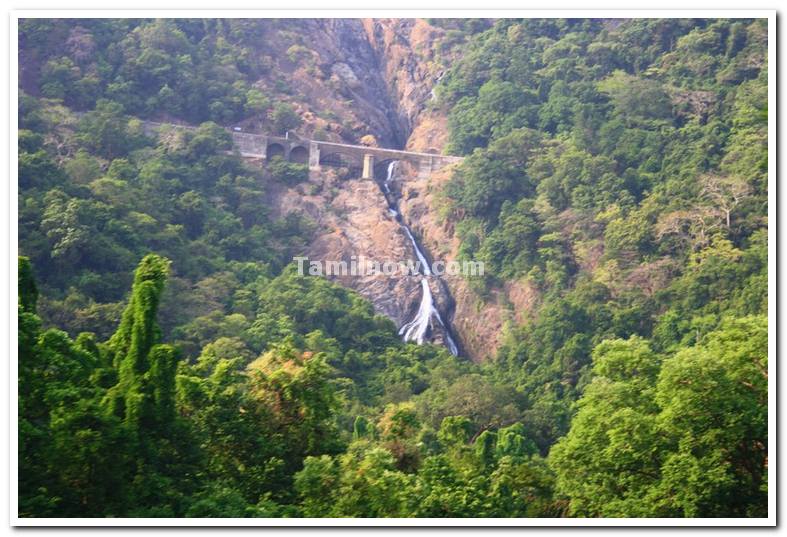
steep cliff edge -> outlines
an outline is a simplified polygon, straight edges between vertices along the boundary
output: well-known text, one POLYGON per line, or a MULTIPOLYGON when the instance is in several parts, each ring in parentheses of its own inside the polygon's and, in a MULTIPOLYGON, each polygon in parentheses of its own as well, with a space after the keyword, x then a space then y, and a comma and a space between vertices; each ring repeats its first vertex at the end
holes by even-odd
MULTIPOLYGON (((370 135, 382 146, 397 148, 403 146, 409 132, 407 122, 399 113, 399 108, 382 73, 377 52, 370 44, 361 19, 272 19, 266 22, 266 31, 260 38, 259 53, 269 65, 269 72, 253 85, 278 102, 287 102, 293 106, 304 123, 296 130, 307 137, 355 143, 370 135)), ((240 123, 247 130, 267 130, 269 126, 263 114, 240 123)))
MULTIPOLYGON (((436 60, 435 46, 442 36, 442 30, 429 25, 426 21, 419 19, 364 19, 363 24, 370 44, 375 51, 380 69, 380 73, 386 82, 392 102, 395 104, 399 121, 407 130, 407 139, 403 141, 403 146, 407 144, 416 125, 422 121, 426 106, 432 95, 432 91, 442 72, 441 66, 436 60)), ((435 147, 436 152, 441 148, 435 147)))

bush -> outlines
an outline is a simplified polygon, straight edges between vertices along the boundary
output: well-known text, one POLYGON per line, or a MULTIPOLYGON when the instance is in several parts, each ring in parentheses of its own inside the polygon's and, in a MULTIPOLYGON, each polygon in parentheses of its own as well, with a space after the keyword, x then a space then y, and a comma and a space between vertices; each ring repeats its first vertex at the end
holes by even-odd
POLYGON ((289 186, 293 186, 308 179, 308 165, 288 162, 278 156, 272 158, 268 165, 268 170, 273 177, 289 186))

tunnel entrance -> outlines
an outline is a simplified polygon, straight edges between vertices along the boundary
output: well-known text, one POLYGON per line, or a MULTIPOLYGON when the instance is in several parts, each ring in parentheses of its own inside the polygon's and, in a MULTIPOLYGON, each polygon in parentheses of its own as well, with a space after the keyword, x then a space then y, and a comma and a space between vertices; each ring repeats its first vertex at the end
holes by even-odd
POLYGON ((266 159, 270 160, 275 157, 279 157, 284 158, 285 154, 285 149, 283 145, 277 143, 273 143, 267 146, 266 153, 266 159))
POLYGON ((302 146, 296 146, 291 150, 290 155, 290 161, 294 163, 303 164, 308 164, 309 160, 309 150, 302 146))

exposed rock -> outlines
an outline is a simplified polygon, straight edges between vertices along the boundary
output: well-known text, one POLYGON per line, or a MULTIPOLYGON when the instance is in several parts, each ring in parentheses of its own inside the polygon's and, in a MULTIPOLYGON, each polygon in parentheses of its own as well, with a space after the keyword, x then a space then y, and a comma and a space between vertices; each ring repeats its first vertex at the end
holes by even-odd
MULTIPOLYGON (((434 48, 443 31, 419 19, 333 19, 302 22, 324 77, 317 76, 306 66, 290 66, 290 84, 299 89, 298 104, 309 129, 322 129, 329 138, 355 142, 374 139, 381 147, 404 147, 414 151, 442 153, 447 141, 447 115, 434 101, 433 89, 445 68, 434 61, 434 48), (326 116, 336 116, 328 123, 326 116)), ((281 215, 300 210, 318 223, 318 232, 304 254, 313 260, 343 260, 348 264, 362 257, 380 262, 415 260, 416 256, 398 221, 388 212, 388 202, 375 182, 355 179, 339 180, 334 171, 327 169, 311 178, 308 189, 273 188, 269 194, 274 213, 281 215)), ((525 323, 540 297, 526 282, 511 282, 481 298, 463 276, 445 275, 427 280, 436 306, 444 320, 448 322, 465 355, 478 362, 494 356, 502 341, 507 323, 525 323)), ((403 164, 391 189, 405 223, 409 226, 428 258, 445 262, 456 260, 459 244, 451 221, 440 216, 443 203, 439 194, 452 172, 446 169, 419 180, 416 170, 403 164)), ((421 300, 421 276, 377 276, 330 276, 336 282, 358 291, 400 327, 413 318, 421 300)), ((446 335, 432 322, 432 341, 442 342, 446 335)))
MULTIPOLYGON (((283 217, 292 212, 304 214, 317 224, 318 232, 304 254, 311 261, 329 262, 344 261, 349 272, 353 262, 360 266, 363 261, 379 263, 380 267, 389 262, 397 265, 397 273, 390 275, 380 273, 327 275, 328 279, 355 290, 372 302, 376 310, 392 319, 398 327, 412 319, 420 304, 422 276, 402 274, 398 268, 401 261, 415 261, 416 254, 397 220, 389 213, 387 201, 374 181, 356 179, 337 180, 332 169, 325 169, 322 173, 313 175, 308 184, 320 193, 306 194, 311 188, 287 188, 281 185, 268 191, 268 195, 273 217, 283 217)), ((448 311, 448 292, 436 282, 431 282, 432 291, 441 311, 448 311)), ((308 271, 308 261, 303 265, 308 271)), ((435 335, 440 331, 434 326, 435 335)))
MULTIPOLYGON (((298 133, 310 137, 317 132, 326 139, 354 143, 365 134, 373 134, 382 146, 402 148, 407 136, 407 127, 397 112, 398 106, 393 99, 378 63, 378 56, 368 39, 361 19, 299 19, 288 22, 287 31, 280 31, 275 20, 269 20, 264 45, 260 47, 260 54, 270 59, 272 76, 265 76, 254 85, 278 101, 288 101, 296 108, 304 122, 298 133), (295 56, 287 53, 295 44, 309 52, 295 56)), ((266 118, 262 115, 240 122, 246 131, 266 131, 266 118)))
POLYGON ((440 69, 434 60, 436 44, 443 34, 443 30, 432 26, 422 19, 364 19, 364 25, 370 41, 377 53, 380 67, 387 82, 392 99, 397 105, 399 115, 407 127, 408 133, 412 131, 430 98, 432 89, 436 83, 440 69))
POLYGON ((332 73, 338 77, 349 87, 353 89, 357 89, 361 87, 361 83, 350 66, 345 63, 340 62, 333 65, 331 68, 332 73))

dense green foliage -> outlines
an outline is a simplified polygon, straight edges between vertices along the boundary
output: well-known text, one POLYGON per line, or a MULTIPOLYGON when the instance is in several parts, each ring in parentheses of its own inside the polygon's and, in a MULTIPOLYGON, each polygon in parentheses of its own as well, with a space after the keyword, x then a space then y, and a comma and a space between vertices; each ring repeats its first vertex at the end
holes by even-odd
POLYGON ((554 478, 518 419, 521 406, 510 387, 483 377, 478 367, 454 357, 442 348, 401 343, 391 322, 373 313, 371 305, 353 293, 320 279, 298 275, 293 266, 274 279, 261 275, 255 321, 232 336, 223 335, 204 345, 196 360, 181 360, 177 348, 162 343, 156 317, 170 263, 153 253, 141 261, 119 326, 106 342, 84 332, 74 340, 58 329, 44 330, 35 312, 36 290, 28 258, 20 258, 20 385, 27 387, 20 397, 20 513, 25 516, 548 516, 559 513, 551 498, 554 478))
POLYGON ((549 457, 558 474, 558 491, 572 498, 570 513, 579 516, 710 517, 721 515, 738 517, 767 516, 767 487, 763 477, 767 456, 767 420, 762 408, 767 398, 767 323, 765 317, 744 317, 723 323, 721 328, 709 334, 705 343, 685 348, 663 359, 651 350, 646 342, 634 336, 628 340, 608 340, 596 347, 593 357, 595 378, 586 389, 568 435, 554 446, 549 457))
POLYGON ((20 22, 20 44, 30 65, 40 66, 40 74, 33 82, 43 97, 62 99, 67 106, 80 110, 91 110, 100 98, 111 100, 123 106, 128 113, 144 117, 164 113, 196 123, 209 120, 226 123, 268 111, 274 116, 274 124, 290 129, 293 119, 282 102, 272 109, 270 100, 251 84, 272 67, 270 59, 256 50, 254 42, 273 30, 267 21, 248 19, 168 19, 152 20, 130 19, 27 19, 20 22))
POLYGON ((266 216, 265 181, 296 182, 303 178, 303 165, 276 162, 265 172, 245 164, 237 157, 224 152, 232 146, 228 132, 209 122, 194 130, 164 129, 155 139, 144 135, 139 122, 124 115, 117 104, 100 100, 95 109, 80 117, 50 101, 23 96, 20 105, 20 233, 22 253, 28 254, 41 277, 43 296, 40 314, 72 334, 87 330, 104 337, 110 334, 122 308, 123 295, 131 281, 130 267, 148 251, 156 251, 174 261, 170 292, 162 298, 164 333, 174 334, 193 356, 199 352, 198 334, 207 336, 239 320, 231 314, 247 314, 252 291, 247 289, 259 275, 279 270, 312 234, 313 226, 308 218, 294 212, 278 220, 266 216))
POLYGON ((588 516, 745 516, 765 513, 765 378, 767 291, 767 25, 765 20, 637 20, 552 20, 504 21, 469 39, 464 57, 446 74, 439 92, 449 109, 451 150, 469 155, 446 188, 448 218, 453 219, 462 242, 461 255, 483 259, 490 268, 480 294, 516 278, 540 294, 541 303, 528 322, 512 329, 492 368, 527 399, 524 424, 543 451, 568 432, 549 457, 558 479, 557 498, 570 500, 569 514, 588 516), (642 364, 644 370, 608 372, 613 360, 642 364), (695 374, 703 381, 687 391, 679 383, 695 374), (688 422, 692 409, 703 417, 688 422))
POLYGON ((317 225, 298 212, 273 219, 266 207, 270 189, 298 186, 307 168, 275 158, 262 170, 233 155, 225 124, 260 114, 271 131, 294 129, 301 120, 289 104, 272 100, 252 86, 271 67, 256 47, 287 21, 213 20, 20 20, 19 187, 19 516, 365 517, 758 516, 767 515, 767 107, 766 24, 760 20, 434 20, 447 31, 440 49, 455 60, 438 87, 439 105, 449 111, 451 151, 468 155, 444 190, 445 214, 461 238, 461 256, 486 261, 487 279, 471 283, 481 298, 515 280, 538 299, 522 325, 511 324, 497 358, 482 366, 451 355, 442 347, 401 343, 394 325, 358 295, 320 278, 299 276, 288 261, 310 241, 317 225), (200 125, 194 129, 163 128, 153 137, 138 118, 177 119, 200 125))

